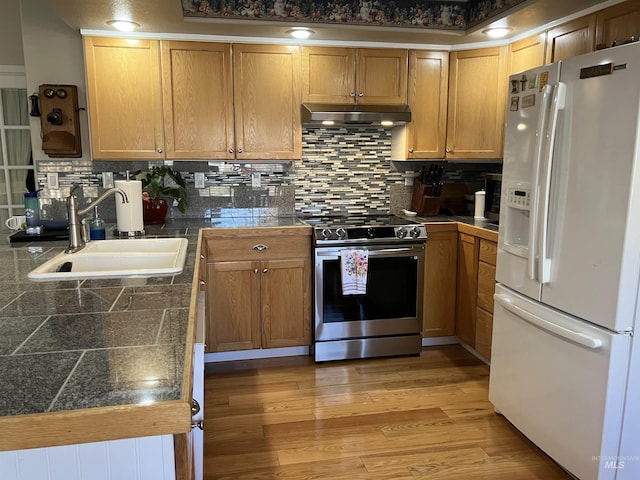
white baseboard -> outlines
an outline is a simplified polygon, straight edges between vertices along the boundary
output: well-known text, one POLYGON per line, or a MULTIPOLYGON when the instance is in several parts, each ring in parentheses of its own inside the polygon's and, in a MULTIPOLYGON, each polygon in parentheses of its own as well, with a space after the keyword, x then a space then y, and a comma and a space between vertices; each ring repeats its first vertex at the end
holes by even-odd
POLYGON ((300 356, 309 355, 309 346, 301 346, 299 347, 289 347, 266 349, 259 349, 232 351, 226 352, 205 353, 204 358, 205 363, 209 363, 238 360, 244 360, 293 356, 300 356))

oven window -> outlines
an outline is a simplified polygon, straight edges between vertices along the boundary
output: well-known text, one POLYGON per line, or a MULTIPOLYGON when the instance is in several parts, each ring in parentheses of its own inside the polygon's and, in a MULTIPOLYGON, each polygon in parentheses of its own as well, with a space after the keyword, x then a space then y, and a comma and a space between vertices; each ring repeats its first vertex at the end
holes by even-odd
POLYGON ((369 257, 367 285, 367 294, 343 296, 342 291, 340 264, 340 260, 324 260, 323 265, 323 323, 353 321, 398 318, 410 318, 417 316, 418 260, 413 257, 369 257))

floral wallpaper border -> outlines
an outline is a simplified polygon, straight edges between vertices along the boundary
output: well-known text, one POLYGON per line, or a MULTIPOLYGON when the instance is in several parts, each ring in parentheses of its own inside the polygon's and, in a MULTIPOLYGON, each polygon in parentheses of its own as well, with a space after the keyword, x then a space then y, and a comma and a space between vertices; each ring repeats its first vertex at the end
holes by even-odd
POLYGON ((528 0, 464 0, 442 1, 407 0, 213 0, 181 0, 184 17, 194 17, 299 22, 307 24, 316 23, 366 25, 463 31, 493 17, 502 16, 506 11, 528 0))

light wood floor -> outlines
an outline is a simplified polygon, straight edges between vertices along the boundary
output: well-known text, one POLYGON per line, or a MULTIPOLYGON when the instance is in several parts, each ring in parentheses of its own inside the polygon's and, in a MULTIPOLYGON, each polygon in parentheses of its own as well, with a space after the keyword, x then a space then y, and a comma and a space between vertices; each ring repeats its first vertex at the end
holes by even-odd
POLYGON ((488 367, 458 345, 425 349, 420 357, 372 359, 316 364, 308 357, 211 364, 207 366, 205 421, 205 479, 351 480, 488 479, 494 480, 571 479, 503 418, 495 414, 488 400, 488 367))

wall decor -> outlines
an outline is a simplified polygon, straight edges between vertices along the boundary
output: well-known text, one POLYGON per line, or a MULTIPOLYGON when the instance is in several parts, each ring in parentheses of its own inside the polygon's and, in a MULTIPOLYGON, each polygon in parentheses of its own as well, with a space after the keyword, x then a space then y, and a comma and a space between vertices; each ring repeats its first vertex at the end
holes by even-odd
POLYGON ((411 0, 216 0, 181 0, 184 17, 199 17, 221 19, 235 19, 288 22, 363 25, 464 31, 491 18, 502 16, 510 9, 528 0, 461 0, 439 1, 411 0))

